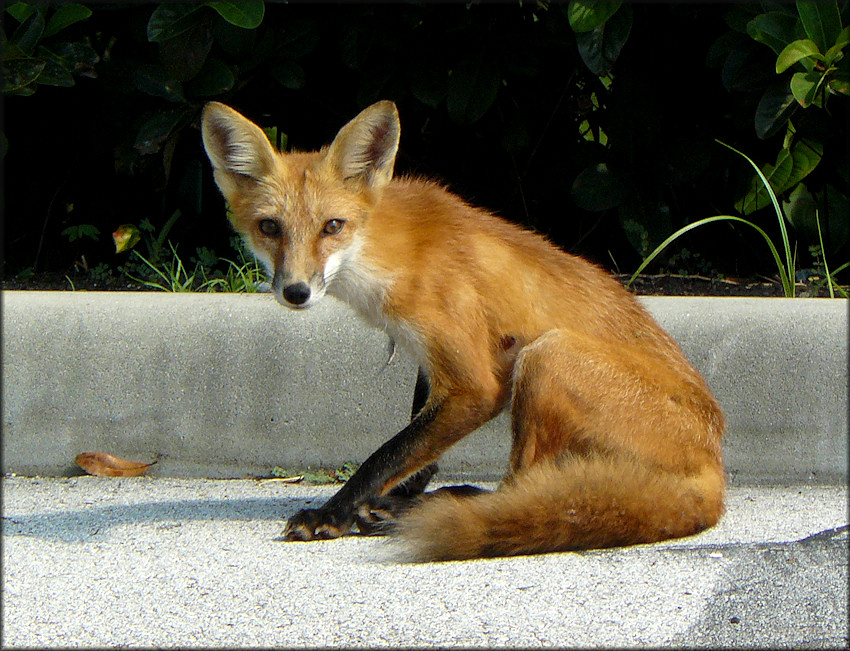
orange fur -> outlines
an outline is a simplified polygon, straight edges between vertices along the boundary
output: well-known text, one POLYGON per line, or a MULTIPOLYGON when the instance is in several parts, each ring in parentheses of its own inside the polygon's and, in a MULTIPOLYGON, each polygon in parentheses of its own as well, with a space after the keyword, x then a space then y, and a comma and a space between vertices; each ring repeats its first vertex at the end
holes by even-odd
POLYGON ((699 475, 683 475, 652 468, 627 458, 593 457, 562 457, 559 461, 545 460, 530 467, 493 493, 467 498, 440 496, 426 501, 401 520, 399 535, 409 558, 416 561, 440 561, 610 547, 653 542, 695 534, 715 524, 723 512, 723 479, 717 469, 707 469, 699 475))
POLYGON ((330 146, 317 152, 285 154, 273 150, 258 127, 225 106, 211 102, 204 114, 204 140, 219 186, 232 207, 235 227, 269 270, 278 301, 292 308, 307 308, 327 292, 349 303, 369 322, 386 331, 412 354, 430 379, 430 391, 421 418, 387 444, 391 447, 370 457, 352 481, 322 509, 294 517, 298 540, 342 534, 351 526, 353 508, 371 497, 383 495, 507 406, 513 414, 511 467, 502 486, 492 496, 429 498, 403 518, 399 530, 417 558, 442 559, 639 543, 692 534, 715 523, 722 512, 724 478, 720 443, 724 427, 723 415, 704 382, 673 341, 621 285, 595 265, 561 251, 544 238, 470 205, 431 181, 391 177, 400 129, 394 105, 379 101, 345 126, 330 146))

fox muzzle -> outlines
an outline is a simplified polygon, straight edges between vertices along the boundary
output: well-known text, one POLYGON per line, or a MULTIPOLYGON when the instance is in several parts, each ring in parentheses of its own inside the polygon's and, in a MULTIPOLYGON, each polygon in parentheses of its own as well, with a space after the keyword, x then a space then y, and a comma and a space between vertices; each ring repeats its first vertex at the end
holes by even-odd
POLYGON ((302 282, 298 282, 285 286, 281 293, 283 298, 290 306, 299 307, 306 307, 307 302, 310 300, 312 294, 310 286, 306 283, 302 282))

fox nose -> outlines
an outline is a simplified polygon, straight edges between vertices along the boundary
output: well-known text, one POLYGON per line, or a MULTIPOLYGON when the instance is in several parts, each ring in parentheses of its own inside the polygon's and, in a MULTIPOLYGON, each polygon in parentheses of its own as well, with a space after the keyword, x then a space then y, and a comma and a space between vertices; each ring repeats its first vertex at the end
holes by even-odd
POLYGON ((302 305, 308 301, 311 295, 310 287, 305 282, 299 282, 286 286, 283 290, 283 296, 286 301, 293 305, 302 305))

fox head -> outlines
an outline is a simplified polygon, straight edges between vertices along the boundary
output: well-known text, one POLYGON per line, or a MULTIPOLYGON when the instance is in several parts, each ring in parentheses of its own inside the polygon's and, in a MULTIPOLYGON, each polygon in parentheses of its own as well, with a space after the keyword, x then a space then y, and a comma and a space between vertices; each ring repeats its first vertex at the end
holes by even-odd
POLYGON ((231 108, 216 102, 207 103, 202 116, 202 131, 204 146, 213 167, 216 182, 230 206, 234 226, 273 279, 272 286, 277 300, 283 305, 294 308, 306 308, 316 303, 333 283, 335 275, 356 258, 362 241, 359 232, 392 177, 400 132, 398 113, 392 101, 381 101, 367 108, 340 130, 331 144, 319 151, 307 153, 284 153, 276 150, 259 127, 231 108))

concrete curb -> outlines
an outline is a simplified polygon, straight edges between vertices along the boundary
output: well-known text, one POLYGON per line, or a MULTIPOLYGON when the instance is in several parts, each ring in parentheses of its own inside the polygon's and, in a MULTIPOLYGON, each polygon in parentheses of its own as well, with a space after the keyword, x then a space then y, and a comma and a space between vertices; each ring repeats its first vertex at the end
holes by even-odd
MULTIPOLYGON (((272 467, 335 466, 349 459, 361 461, 407 421, 415 376, 415 365, 382 334, 362 324, 347 307, 329 298, 304 314, 284 310, 268 295, 3 291, 3 469, 4 473, 52 475, 77 474, 72 458, 80 452, 98 450, 137 460, 160 460, 151 475, 217 478, 267 474, 272 467)), ((745 482, 848 481, 848 301, 843 299, 783 299, 647 297, 642 299, 661 325, 676 338, 691 361, 703 373, 728 416, 725 464, 733 480, 745 482)), ((505 413, 449 451, 442 465, 444 473, 495 479, 505 468, 511 438, 505 413)))

